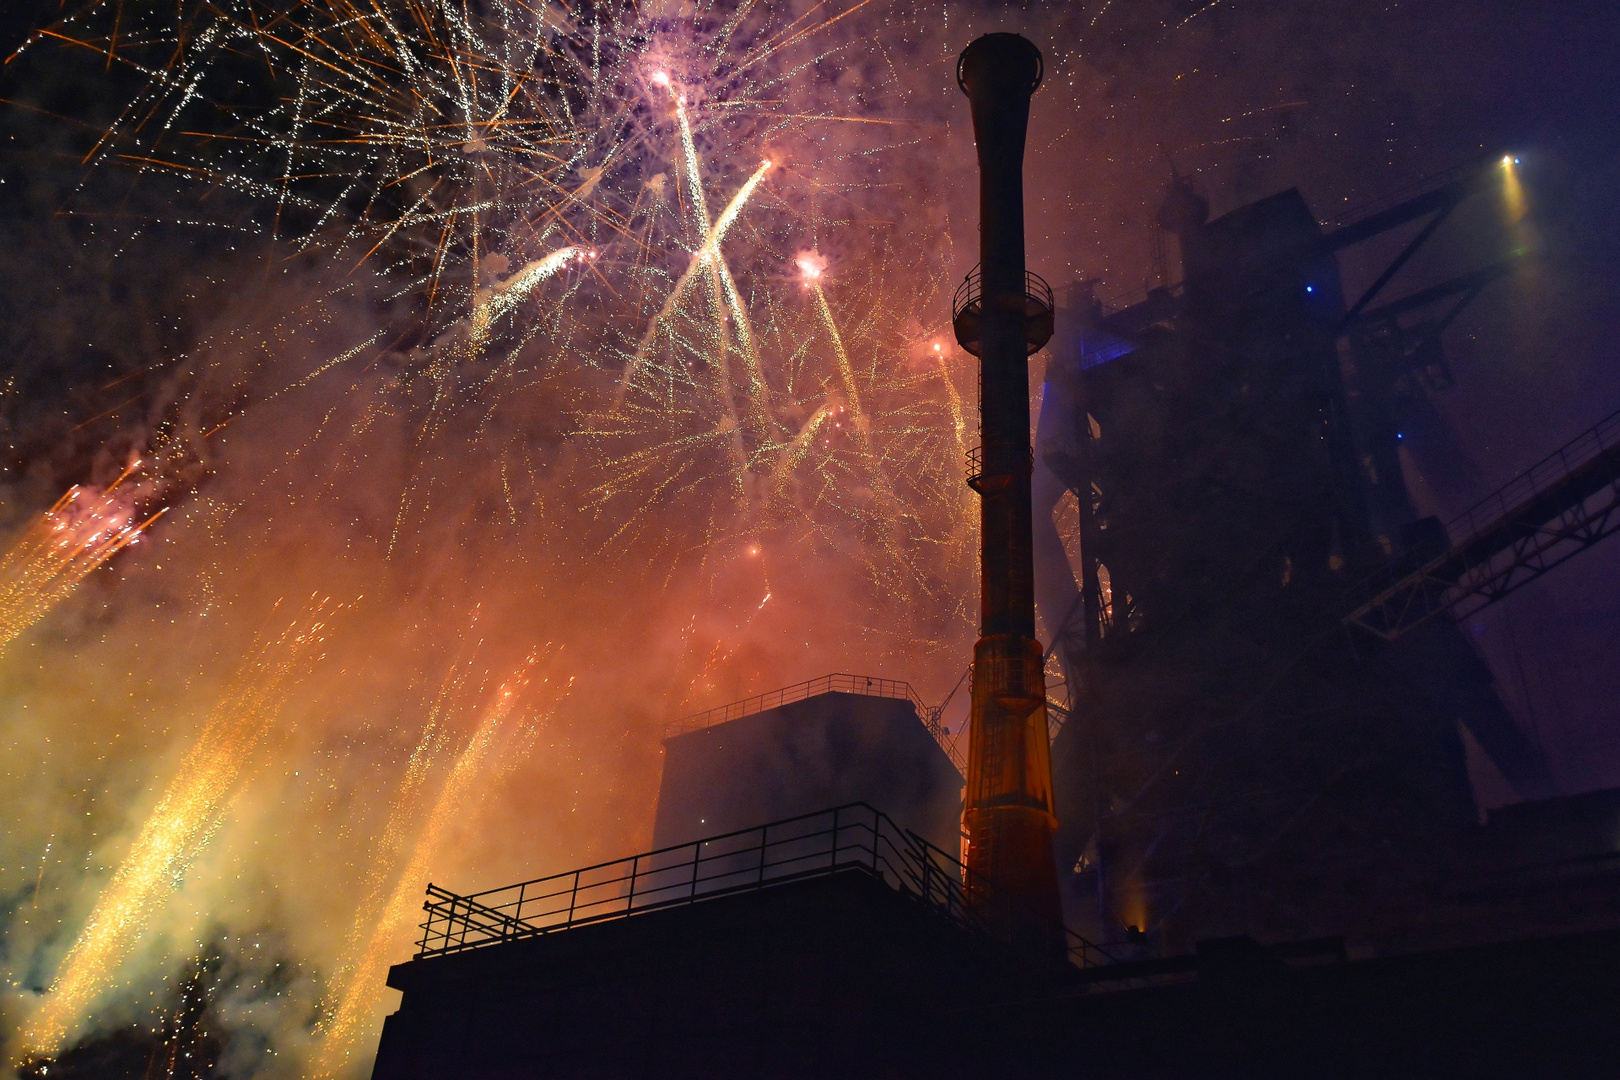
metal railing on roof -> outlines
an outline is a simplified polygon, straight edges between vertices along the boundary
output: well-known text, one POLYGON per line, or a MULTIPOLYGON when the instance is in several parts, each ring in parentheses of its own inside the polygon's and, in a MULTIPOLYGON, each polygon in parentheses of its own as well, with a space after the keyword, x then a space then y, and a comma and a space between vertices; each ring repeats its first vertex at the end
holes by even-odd
POLYGON ((417 958, 447 955, 532 938, 564 930, 845 872, 866 874, 961 929, 1019 948, 1032 948, 1050 957, 1050 943, 1060 934, 1068 961, 1084 969, 1116 960, 1109 953, 1064 927, 1052 926, 997 899, 995 887, 946 853, 865 803, 854 803, 547 877, 465 896, 429 884, 417 958))
POLYGON ((679 718, 666 724, 664 738, 686 734, 828 693, 836 692, 910 701, 922 725, 960 771, 964 766, 960 752, 941 726, 939 710, 926 705, 908 682, 848 673, 835 673, 679 718))

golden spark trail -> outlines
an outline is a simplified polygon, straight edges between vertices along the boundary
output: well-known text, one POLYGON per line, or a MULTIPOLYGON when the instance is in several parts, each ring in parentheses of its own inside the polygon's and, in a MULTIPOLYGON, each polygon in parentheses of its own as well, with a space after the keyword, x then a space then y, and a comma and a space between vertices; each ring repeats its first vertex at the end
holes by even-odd
POLYGON ((863 409, 853 370, 831 311, 819 282, 813 279, 808 282, 816 301, 821 320, 831 338, 845 390, 854 418, 854 424, 864 452, 869 455, 871 450, 870 433, 870 423, 863 409))
MULTIPOLYGON (((699 231, 706 238, 700 251, 713 273, 717 275, 749 367, 750 395, 756 405, 764 384, 753 342, 751 325, 732 276, 719 250, 720 240, 772 163, 769 159, 765 160, 722 213, 720 219, 711 225, 701 183, 700 166, 683 98, 676 96, 676 109, 689 184, 694 192, 694 214, 699 231)), ((720 346, 723 355, 723 334, 720 346)), ((729 385, 724 391, 729 395, 729 385)))
POLYGON ((814 253, 798 261, 808 286, 814 295, 821 320, 830 336, 848 397, 860 450, 868 468, 873 492, 878 502, 887 512, 887 527, 882 530, 883 543, 896 565, 906 565, 909 561, 899 542, 894 512, 898 504, 893 488, 882 468, 879 456, 874 451, 870 421, 862 406, 853 368, 820 282, 825 262, 814 253))
POLYGON ((479 289, 475 294, 471 325, 471 344, 474 354, 478 351, 487 337, 490 325, 498 318, 513 311, 533 288, 552 276, 570 260, 583 255, 578 247, 568 246, 554 252, 542 259, 531 262, 515 275, 488 289, 479 289))
MULTIPOLYGON (((964 414, 961 397, 952 379, 947 356, 939 344, 935 344, 933 354, 938 367, 939 378, 945 390, 956 442, 958 461, 965 461, 969 452, 966 419, 964 414)), ((957 491, 965 518, 970 519, 975 516, 976 495, 964 482, 957 491)))
MULTIPOLYGON (((460 665, 453 665, 440 686, 417 744, 407 761, 405 772, 382 833, 378 840, 361 888, 362 902, 358 905, 342 959, 334 973, 334 983, 341 988, 352 982, 360 970, 396 859, 405 847, 407 830, 416 812, 418 798, 444 741, 443 727, 466 680, 466 675, 460 665)), ((331 1023, 332 1015, 322 1017, 323 1028, 331 1023)))
POLYGON ((688 184, 691 194, 695 227, 700 235, 713 235, 700 173, 700 163, 696 152, 694 140, 684 105, 684 99, 671 86, 670 93, 676 104, 676 113, 680 130, 688 184))
POLYGON ((133 542, 166 511, 161 510, 136 524, 130 507, 111 494, 114 489, 140 462, 135 463, 105 491, 75 485, 19 537, 0 562, 0 651, 44 617, 93 571, 106 563, 115 554, 133 542))
POLYGON ((56 1054, 111 983, 121 962, 129 955, 161 901, 173 891, 220 825, 228 801, 249 758, 277 718, 310 653, 326 639, 327 601, 322 601, 266 644, 236 672, 224 698, 210 713, 199 737, 189 749, 58 969, 57 976, 22 1035, 22 1047, 29 1059, 56 1054))
POLYGON ((938 368, 941 382, 945 390, 959 454, 964 458, 968 452, 966 433, 966 424, 961 398, 951 377, 948 361, 940 347, 936 344, 934 355, 938 368))
POLYGON ((659 330, 671 318, 699 271, 715 266, 726 286, 727 305, 731 307, 741 337, 746 341, 751 359, 751 378, 762 381, 757 371, 757 355, 753 354, 752 335, 745 311, 720 251, 720 246, 726 232, 736 220, 765 175, 773 166, 773 161, 765 160, 735 194, 712 229, 705 222, 706 240, 693 254, 688 266, 676 283, 660 310, 650 321, 635 354, 621 379, 614 410, 622 409, 625 395, 650 354, 659 330))
POLYGON ((772 475, 772 486, 778 497, 785 499, 789 480, 793 472, 803 460, 822 424, 837 408, 836 402, 829 400, 820 406, 783 450, 772 475))
POLYGON ((498 687, 478 726, 463 749, 437 797, 434 807, 378 920, 360 961, 356 964, 326 1028, 314 1076, 320 1080, 344 1073, 362 1030, 371 1019, 377 999, 383 989, 387 963, 400 935, 420 909, 422 894, 451 824, 463 817, 479 787, 478 783, 505 731, 506 726, 527 685, 538 656, 531 654, 515 675, 498 687))

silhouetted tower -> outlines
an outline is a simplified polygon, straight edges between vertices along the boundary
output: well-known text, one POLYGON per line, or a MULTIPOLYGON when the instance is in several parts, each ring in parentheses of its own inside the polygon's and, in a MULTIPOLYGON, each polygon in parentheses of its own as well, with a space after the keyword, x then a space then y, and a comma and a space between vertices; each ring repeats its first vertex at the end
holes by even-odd
POLYGON ((969 871, 996 884, 995 897, 979 892, 977 903, 1029 913, 1055 924, 1062 918, 1051 845, 1055 826, 1041 645, 1035 639, 1031 518, 1031 453, 1027 357, 1043 346, 1052 334, 1052 296, 1045 283, 1025 269, 1022 170, 1030 98, 1042 79, 1042 56, 1033 44, 1017 34, 999 33, 979 37, 959 57, 957 81, 970 100, 981 178, 981 264, 960 286, 952 308, 957 338, 965 349, 980 358, 980 448, 973 453, 968 482, 981 496, 981 637, 975 645, 965 816, 969 871))

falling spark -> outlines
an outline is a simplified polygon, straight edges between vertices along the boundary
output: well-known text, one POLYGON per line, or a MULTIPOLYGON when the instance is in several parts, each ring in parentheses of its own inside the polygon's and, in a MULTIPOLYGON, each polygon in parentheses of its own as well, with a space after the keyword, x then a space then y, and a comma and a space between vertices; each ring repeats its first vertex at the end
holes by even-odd
POLYGON ((376 843, 361 890, 362 900, 358 905, 343 957, 333 974, 338 993, 336 1001, 326 1002, 331 1012, 322 1018, 322 1031, 333 1031, 335 1021, 372 959, 379 912, 392 892, 389 884, 396 862, 406 845, 408 832, 418 808, 419 797, 446 740, 444 728, 468 679, 464 664, 450 667, 432 704, 418 743, 409 757, 384 828, 376 843))
POLYGON ((540 655, 533 652, 510 678, 497 687, 478 724, 452 768, 371 933, 360 959, 355 963, 328 1024, 324 1027, 321 1051, 314 1075, 320 1080, 339 1075, 347 1068, 358 1039, 374 1012, 383 989, 387 967, 403 931, 410 926, 420 908, 422 894, 453 823, 463 819, 474 802, 529 682, 540 655))
POLYGON ((174 891, 221 824, 227 804, 250 757, 275 722, 296 682, 304 674, 309 654, 323 643, 333 606, 321 600, 241 665, 220 703, 210 712, 202 731, 184 757, 60 965, 56 976, 23 1033, 22 1042, 27 1058, 46 1057, 58 1052, 112 982, 164 899, 174 891))
MULTIPOLYGON (((746 355, 750 356, 751 376, 756 386, 762 382, 757 373, 757 355, 753 350, 752 335, 745 309, 719 247, 725 235, 773 164, 770 160, 765 160, 735 194, 712 227, 706 222, 706 210, 700 211, 705 219, 702 223, 705 240, 693 254, 687 268, 672 288, 660 311, 650 320, 639 346, 621 381, 617 406, 622 408, 625 392, 644 366, 661 328, 668 322, 688 293, 694 278, 703 270, 718 275, 723 287, 727 305, 743 339, 746 355)), ((685 145, 695 163, 695 152, 688 139, 685 145)), ((690 164, 690 170, 696 176, 696 164, 690 164)))
POLYGON ((552 276, 570 260, 582 258, 584 253, 572 246, 561 249, 539 260, 531 262, 511 278, 487 290, 479 290, 475 293, 471 329, 472 346, 476 353, 487 337, 490 325, 497 319, 513 311, 536 286, 552 276))
MULTIPOLYGON (((809 288, 814 297, 822 324, 826 330, 833 347, 844 389, 853 415, 856 432, 869 451, 870 423, 862 404, 858 383, 842 338, 820 282, 824 267, 824 261, 821 265, 811 264, 813 269, 805 272, 809 288)), ((806 264, 801 260, 801 268, 806 264)))
POLYGON ((841 407, 841 402, 830 397, 816 411, 787 444, 772 475, 773 487, 779 496, 785 497, 787 484, 813 445, 815 438, 823 423, 841 407))

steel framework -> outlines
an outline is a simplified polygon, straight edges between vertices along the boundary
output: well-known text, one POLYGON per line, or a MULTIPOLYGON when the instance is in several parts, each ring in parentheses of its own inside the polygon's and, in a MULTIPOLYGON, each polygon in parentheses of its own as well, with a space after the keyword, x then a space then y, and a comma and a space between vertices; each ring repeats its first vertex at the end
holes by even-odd
POLYGON ((1453 521, 1447 528, 1448 537, 1462 536, 1449 550, 1415 567, 1397 565, 1365 581, 1353 594, 1345 624, 1359 626, 1390 642, 1447 609, 1462 619, 1506 596, 1620 528, 1620 420, 1619 411, 1571 441, 1453 521))

